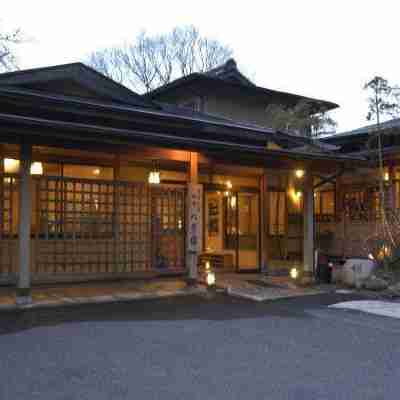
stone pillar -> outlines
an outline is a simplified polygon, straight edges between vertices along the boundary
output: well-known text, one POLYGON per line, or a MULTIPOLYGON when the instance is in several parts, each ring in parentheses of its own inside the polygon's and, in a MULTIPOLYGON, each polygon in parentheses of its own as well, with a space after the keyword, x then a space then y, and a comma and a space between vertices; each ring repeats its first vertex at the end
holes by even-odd
POLYGON ((19 239, 18 243, 19 247, 19 267, 17 287, 17 303, 22 304, 31 303, 31 278, 30 274, 31 252, 31 228, 32 206, 32 185, 31 181, 30 168, 32 160, 32 146, 28 143, 22 143, 20 147, 20 167, 19 202, 19 239))
POLYGON ((190 152, 190 165, 187 204, 187 247, 186 252, 188 276, 188 284, 195 284, 198 276, 198 258, 202 248, 202 239, 203 235, 202 230, 202 217, 203 207, 202 203, 203 195, 203 188, 198 182, 198 152, 190 152))
POLYGON ((314 192, 313 185, 314 187, 313 176, 311 171, 307 171, 304 178, 303 203, 303 218, 304 222, 303 249, 303 256, 304 276, 312 276, 314 268, 314 192))

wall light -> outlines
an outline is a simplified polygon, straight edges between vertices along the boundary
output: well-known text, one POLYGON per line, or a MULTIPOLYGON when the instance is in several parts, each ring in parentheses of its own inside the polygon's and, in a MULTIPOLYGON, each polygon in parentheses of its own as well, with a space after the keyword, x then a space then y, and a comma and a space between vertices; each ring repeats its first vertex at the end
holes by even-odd
POLYGON ((232 187, 232 183, 229 179, 227 182, 226 180, 226 186, 228 190, 232 189, 233 185, 232 187))
POLYGON ((299 272, 297 268, 292 268, 290 271, 290 277, 295 280, 298 278, 299 274, 299 272))
POLYGON ((386 172, 384 174, 384 179, 385 181, 389 181, 389 174, 390 173, 386 172))
POLYGON ((100 168, 96 168, 93 170, 93 174, 98 176, 99 174, 100 176, 100 168))
POLYGON ((18 173, 19 171, 20 165, 20 161, 16 159, 6 158, 4 160, 4 172, 7 173, 18 173))
POLYGON ((30 170, 30 174, 33 175, 43 175, 43 164, 40 162, 33 162, 31 165, 30 170))
POLYGON ((305 173, 306 172, 302 169, 298 169, 296 170, 295 171, 295 175, 298 179, 302 179, 304 177, 305 173))

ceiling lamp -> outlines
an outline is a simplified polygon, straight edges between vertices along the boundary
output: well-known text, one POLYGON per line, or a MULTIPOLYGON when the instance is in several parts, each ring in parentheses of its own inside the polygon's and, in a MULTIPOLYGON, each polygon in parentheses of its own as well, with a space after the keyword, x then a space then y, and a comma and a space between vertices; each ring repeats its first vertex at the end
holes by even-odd
POLYGON ((304 177, 305 173, 306 172, 302 169, 296 169, 295 171, 295 175, 298 179, 302 179, 304 177))
POLYGON ((30 170, 30 174, 33 175, 43 175, 43 164, 40 162, 33 162, 31 165, 30 170))

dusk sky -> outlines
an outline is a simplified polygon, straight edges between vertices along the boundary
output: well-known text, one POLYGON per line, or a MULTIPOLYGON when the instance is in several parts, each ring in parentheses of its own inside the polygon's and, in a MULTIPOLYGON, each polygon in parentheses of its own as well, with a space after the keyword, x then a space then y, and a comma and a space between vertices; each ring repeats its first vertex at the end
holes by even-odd
POLYGON ((2 5, 1 22, 3 27, 11 28, 20 27, 30 40, 18 49, 22 69, 84 60, 87 54, 94 50, 132 40, 142 29, 151 34, 166 32, 177 26, 192 24, 199 28, 201 34, 213 37, 230 46, 241 70, 259 85, 269 88, 291 92, 332 101, 340 104, 340 109, 333 114, 339 124, 337 131, 349 130, 366 124, 365 116, 367 112, 366 94, 362 89, 364 83, 378 73, 394 84, 400 84, 399 53, 399 17, 400 5, 399 1, 383 0, 378 2, 367 0, 362 1, 280 0, 235 2, 231 1, 218 1, 184 2, 175 0, 144 2, 115 0, 111 2, 72 0, 63 2, 38 0, 40 1, 5 1, 2 5))

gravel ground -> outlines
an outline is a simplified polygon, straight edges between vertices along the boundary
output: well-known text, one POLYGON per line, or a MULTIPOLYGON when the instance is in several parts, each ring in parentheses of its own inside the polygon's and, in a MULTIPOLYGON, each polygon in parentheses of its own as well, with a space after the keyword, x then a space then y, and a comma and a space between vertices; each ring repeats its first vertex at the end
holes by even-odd
POLYGON ((364 399, 399 399, 400 357, 399 347, 400 321, 351 311, 328 309, 327 305, 344 300, 356 300, 358 296, 327 294, 260 303, 234 299, 221 294, 212 298, 190 297, 105 305, 90 305, 56 309, 0 313, 0 399, 39 399, 43 400, 90 399, 283 399, 364 399))

